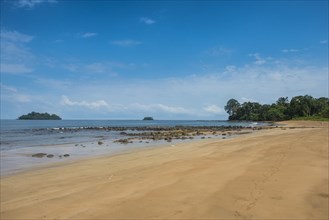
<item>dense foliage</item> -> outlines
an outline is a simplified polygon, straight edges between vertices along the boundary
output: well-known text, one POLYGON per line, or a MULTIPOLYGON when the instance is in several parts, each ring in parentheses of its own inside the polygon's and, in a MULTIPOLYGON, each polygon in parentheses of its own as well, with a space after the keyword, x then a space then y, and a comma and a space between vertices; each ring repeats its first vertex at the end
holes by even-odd
POLYGON ((276 102, 270 105, 266 104, 263 105, 256 102, 245 102, 241 105, 236 99, 230 99, 225 107, 225 111, 229 114, 229 120, 239 120, 262 121, 279 121, 302 117, 314 117, 329 118, 329 99, 325 97, 317 98, 307 95, 304 96, 298 96, 294 97, 289 101, 288 97, 283 97, 279 98, 276 102))
POLYGON ((151 117, 144 117, 143 120, 155 120, 151 117))
POLYGON ((18 120, 60 120, 62 119, 58 116, 54 114, 50 115, 51 114, 45 113, 32 112, 30 113, 26 114, 28 115, 23 115, 18 118, 18 120))

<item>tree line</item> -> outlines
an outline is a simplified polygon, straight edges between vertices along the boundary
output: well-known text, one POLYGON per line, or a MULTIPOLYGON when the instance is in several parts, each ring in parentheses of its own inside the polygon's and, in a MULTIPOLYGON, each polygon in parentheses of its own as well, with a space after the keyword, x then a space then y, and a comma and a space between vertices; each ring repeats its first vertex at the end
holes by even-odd
POLYGON ((288 97, 280 97, 275 103, 271 104, 260 104, 256 102, 245 102, 241 105, 237 100, 233 99, 228 100, 225 110, 229 115, 229 120, 237 120, 260 121, 276 121, 289 120, 294 118, 305 117, 314 117, 329 118, 329 98, 325 97, 315 98, 309 95, 302 96, 295 96, 289 101, 288 97))

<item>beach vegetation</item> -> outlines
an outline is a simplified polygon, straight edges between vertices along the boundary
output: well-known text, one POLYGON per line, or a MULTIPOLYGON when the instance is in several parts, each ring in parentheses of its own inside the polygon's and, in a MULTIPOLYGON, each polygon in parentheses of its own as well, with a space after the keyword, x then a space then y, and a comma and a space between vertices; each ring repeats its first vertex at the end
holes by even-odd
POLYGON ((23 115, 19 117, 18 116, 18 120, 61 120, 61 119, 58 115, 54 114, 50 114, 46 112, 47 113, 40 113, 32 111, 32 112, 25 115, 23 115))
POLYGON ((280 97, 275 103, 271 104, 260 104, 256 102, 245 102, 241 104, 234 99, 230 99, 225 107, 226 112, 229 114, 229 120, 259 121, 280 121, 294 119, 299 118, 319 120, 325 120, 329 119, 329 99, 326 97, 314 98, 308 94, 303 96, 295 96, 289 101, 288 97, 280 97))
POLYGON ((310 116, 308 117, 296 117, 292 119, 294 120, 309 121, 328 121, 329 123, 329 117, 314 116, 310 116))

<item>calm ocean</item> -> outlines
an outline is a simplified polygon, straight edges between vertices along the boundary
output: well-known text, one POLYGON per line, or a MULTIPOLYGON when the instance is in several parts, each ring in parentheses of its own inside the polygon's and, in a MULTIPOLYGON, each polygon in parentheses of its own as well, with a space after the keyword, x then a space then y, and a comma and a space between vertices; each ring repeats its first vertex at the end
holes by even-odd
POLYGON ((163 127, 186 126, 241 126, 245 127, 250 126, 260 126, 265 125, 264 123, 240 122, 218 121, 185 120, 155 120, 151 121, 135 120, 1 120, 1 135, 0 140, 1 150, 7 150, 15 148, 39 146, 45 145, 73 143, 77 142, 93 141, 100 136, 105 136, 110 139, 118 137, 119 132, 111 131, 111 132, 99 130, 92 130, 80 129, 76 130, 73 128, 94 127, 163 127), (72 130, 64 132, 59 128, 68 128, 72 130))
MULTIPOLYGON (((36 166, 67 160, 72 160, 94 156, 117 153, 127 150, 143 147, 152 147, 165 144, 169 144, 163 140, 157 141, 137 141, 126 145, 112 142, 115 140, 124 138, 120 130, 95 129, 105 127, 123 127, 127 128, 142 127, 147 127, 152 131, 152 127, 199 126, 240 126, 247 127, 268 125, 264 123, 240 122, 217 121, 159 120, 148 121, 136 120, 56 120, 52 121, 48 120, 1 120, 0 150, 1 162, 1 175, 4 175, 21 171, 32 168, 36 166), (37 153, 43 153, 55 155, 51 158, 36 158, 31 156, 37 153), (104 144, 99 145, 97 141, 102 141, 104 144), (69 157, 63 157, 64 154, 69 154, 69 157), (85 129, 92 126, 94 129, 85 129)), ((174 140, 171 144, 173 146, 177 143, 182 142, 182 140, 174 140)), ((130 133, 129 128, 126 132, 130 133)))

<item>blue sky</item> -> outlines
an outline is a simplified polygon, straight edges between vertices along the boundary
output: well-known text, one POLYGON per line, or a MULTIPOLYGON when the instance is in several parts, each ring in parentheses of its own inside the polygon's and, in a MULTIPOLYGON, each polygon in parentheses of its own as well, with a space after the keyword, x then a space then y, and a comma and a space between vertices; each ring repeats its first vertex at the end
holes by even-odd
POLYGON ((310 94, 315 97, 328 96, 328 1, 149 1, 113 1, 5 0, 1 2, 1 118, 15 119, 20 115, 33 111, 55 113, 66 119, 139 119, 145 116, 152 116, 157 119, 227 119, 224 107, 228 99, 234 98, 241 102, 256 101, 264 104, 274 102, 280 97, 310 94))

